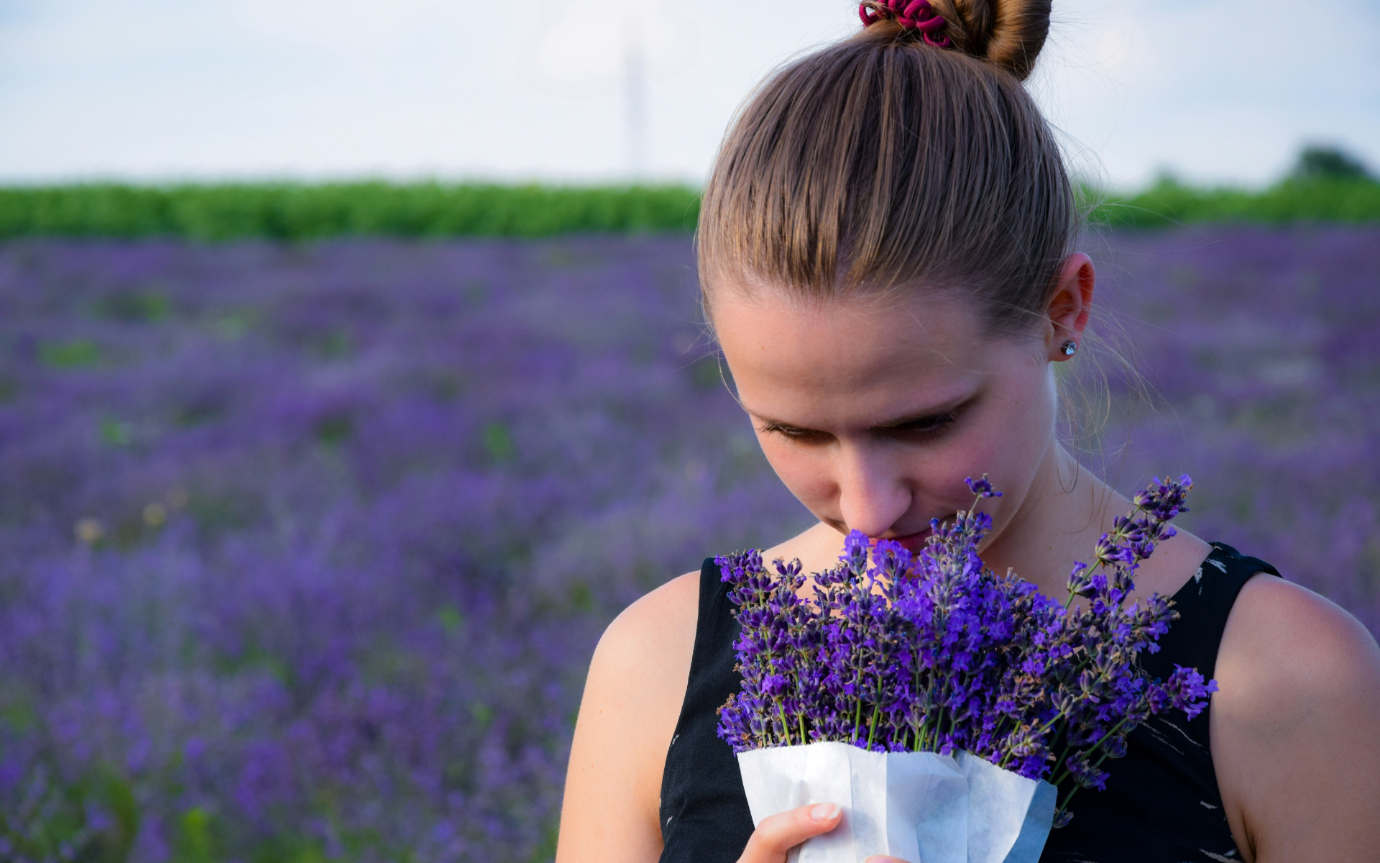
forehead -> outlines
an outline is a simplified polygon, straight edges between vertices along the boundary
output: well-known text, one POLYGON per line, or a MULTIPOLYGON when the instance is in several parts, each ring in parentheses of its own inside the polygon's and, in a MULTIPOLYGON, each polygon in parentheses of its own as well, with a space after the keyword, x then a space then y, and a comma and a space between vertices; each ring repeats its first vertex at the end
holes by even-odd
POLYGON ((756 416, 819 429, 828 424, 883 423, 895 417, 971 394, 988 375, 987 340, 982 337, 977 316, 960 302, 918 292, 896 298, 858 296, 818 301, 798 299, 771 289, 750 292, 722 291, 714 295, 713 325, 745 408, 756 416))

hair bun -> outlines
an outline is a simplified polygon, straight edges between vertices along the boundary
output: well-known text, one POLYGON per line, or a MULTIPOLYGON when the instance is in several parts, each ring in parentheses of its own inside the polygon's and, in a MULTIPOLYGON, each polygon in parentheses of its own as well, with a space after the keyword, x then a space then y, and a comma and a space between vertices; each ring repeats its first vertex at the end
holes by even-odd
POLYGON ((922 41, 932 46, 950 48, 1004 69, 1023 81, 1028 77, 1045 42, 1050 24, 1051 0, 863 0, 859 10, 866 29, 871 37, 885 40, 922 41), (918 16, 909 15, 912 7, 920 7, 918 16))
POLYGON ((1051 0, 930 0, 934 10, 947 21, 946 33, 952 41, 955 49, 1008 70, 1020 80, 1025 80, 1030 74, 1047 37, 1050 24, 1051 0))

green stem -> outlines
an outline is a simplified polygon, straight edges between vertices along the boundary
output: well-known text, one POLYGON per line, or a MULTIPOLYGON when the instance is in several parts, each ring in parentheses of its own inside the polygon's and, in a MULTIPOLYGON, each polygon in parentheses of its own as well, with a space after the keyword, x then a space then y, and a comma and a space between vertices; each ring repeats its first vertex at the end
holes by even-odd
POLYGON ((1066 811, 1069 803, 1073 795, 1080 788, 1076 784, 1064 797, 1063 799, 1056 808, 1056 814, 1066 811))
MULTIPOLYGON (((1103 746, 1112 737, 1129 721, 1129 717, 1125 717, 1094 746, 1087 750, 1090 756, 1103 746)), ((1057 785, 1070 775, 1066 766, 1058 779, 1051 780, 1051 784, 1057 785)), ((1057 763, 1063 764, 1074 747, 1068 745, 1065 749, 1057 763)), ((1096 764, 1091 766, 1095 769, 1106 760, 1107 755, 1105 754, 1096 764)))
POLYGON ((783 733, 785 737, 785 742, 787 746, 792 745, 788 719, 784 711, 784 706, 778 703, 778 710, 783 726, 783 733))

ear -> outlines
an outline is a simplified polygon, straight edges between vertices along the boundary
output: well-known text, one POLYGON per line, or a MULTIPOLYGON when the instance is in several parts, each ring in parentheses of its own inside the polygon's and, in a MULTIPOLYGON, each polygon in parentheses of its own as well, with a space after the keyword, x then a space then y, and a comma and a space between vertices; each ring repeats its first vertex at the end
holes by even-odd
POLYGON ((1069 359, 1063 348, 1066 343, 1072 341, 1076 347, 1080 345, 1083 333, 1088 323, 1095 285, 1095 271, 1091 260, 1087 254, 1076 253, 1065 259, 1062 263, 1055 287, 1046 310, 1049 323, 1046 329, 1045 338, 1049 360, 1062 361, 1069 359))

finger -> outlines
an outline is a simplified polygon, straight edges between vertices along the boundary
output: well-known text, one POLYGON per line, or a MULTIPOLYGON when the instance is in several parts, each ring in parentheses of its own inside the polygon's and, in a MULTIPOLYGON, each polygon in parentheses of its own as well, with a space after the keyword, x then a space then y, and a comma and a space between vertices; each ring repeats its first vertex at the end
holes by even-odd
POLYGON ((790 849, 810 838, 834 829, 841 821, 841 808, 836 804, 821 803, 801 807, 771 816, 763 820, 751 836, 739 863, 781 863, 790 849))

